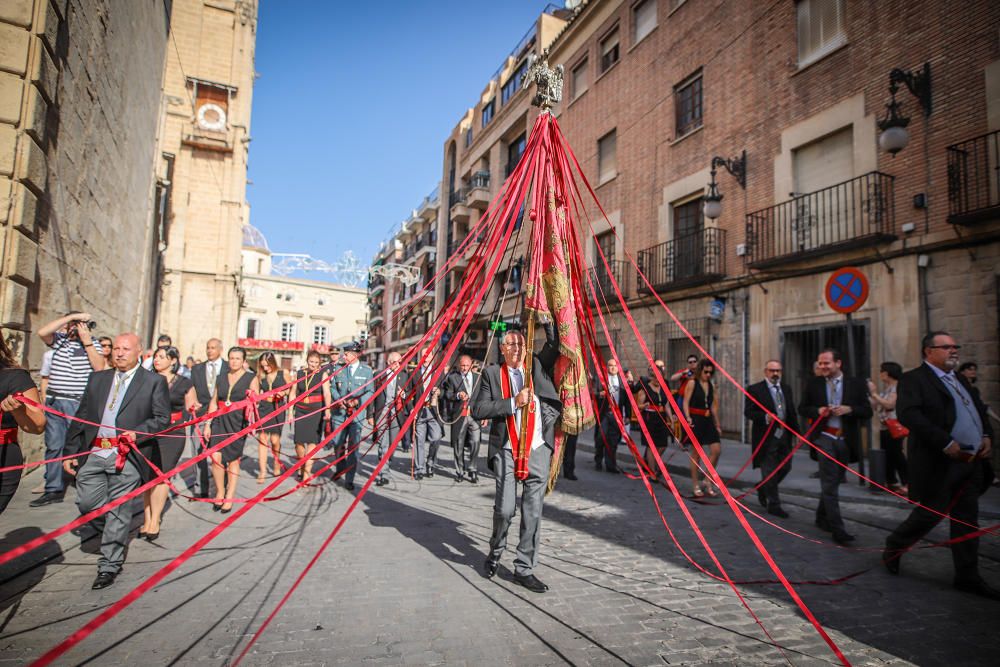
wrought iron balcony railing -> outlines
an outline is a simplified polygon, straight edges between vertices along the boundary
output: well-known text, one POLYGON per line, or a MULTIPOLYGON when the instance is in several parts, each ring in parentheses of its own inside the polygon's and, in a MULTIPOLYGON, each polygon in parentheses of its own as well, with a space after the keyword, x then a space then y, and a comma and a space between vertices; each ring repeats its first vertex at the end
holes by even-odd
POLYGON ((894 176, 875 171, 811 193, 799 195, 785 202, 746 215, 746 260, 749 266, 759 268, 851 248, 867 246, 895 239, 894 197, 893 188, 894 176))
POLYGON ((590 284, 585 285, 584 289, 593 304, 612 306, 619 303, 615 291, 612 277, 625 298, 631 295, 630 279, 633 272, 627 270, 628 262, 620 260, 608 260, 609 270, 599 257, 594 265, 588 269, 590 279, 597 294, 591 293, 590 284))
MULTIPOLYGON (((725 276, 725 230, 716 228, 706 228, 698 232, 678 237, 673 240, 637 252, 637 266, 657 292, 702 284, 721 279, 725 276)), ((639 293, 650 293, 646 282, 637 275, 637 289, 639 293)))
POLYGON ((474 189, 477 188, 484 188, 488 189, 490 185, 491 176, 489 171, 482 170, 474 173, 472 176, 470 183, 470 188, 474 189))
POLYGON ((949 210, 948 223, 966 225, 1000 217, 1000 131, 996 131, 947 147, 947 161, 949 210))

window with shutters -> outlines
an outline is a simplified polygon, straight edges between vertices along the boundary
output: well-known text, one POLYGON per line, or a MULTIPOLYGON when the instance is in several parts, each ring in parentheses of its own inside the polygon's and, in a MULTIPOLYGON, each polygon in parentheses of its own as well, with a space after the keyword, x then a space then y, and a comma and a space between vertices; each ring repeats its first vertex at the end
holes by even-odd
POLYGON ((800 68, 815 62, 847 42, 845 27, 845 0, 799 0, 796 4, 798 54, 798 63, 800 68))
POLYGON ((702 98, 702 73, 699 71, 675 87, 674 95, 676 122, 676 137, 681 137, 702 126, 703 103, 702 98))
POLYGON ((281 341, 296 341, 296 323, 288 321, 281 322, 281 341))
POLYGON ((598 184, 603 183, 617 176, 616 144, 616 130, 613 130, 598 140, 598 184))
POLYGON ((260 337, 260 321, 257 319, 248 318, 246 321, 245 333, 245 337, 253 339, 260 337))
POLYGON ((596 266, 603 266, 602 254, 610 263, 615 259, 615 236, 613 231, 609 231, 596 235, 594 239, 596 253, 594 264, 596 266))
POLYGON ((633 22, 633 44, 637 43, 649 34, 657 25, 657 0, 643 0, 635 5, 632 10, 633 22))
POLYGON ((812 194, 850 180, 854 177, 853 150, 853 126, 849 126, 792 150, 793 179, 795 191, 788 194, 795 201, 792 228, 797 248, 801 251, 812 249, 827 244, 834 238, 839 238, 837 230, 847 225, 858 200, 838 191, 824 196, 812 194))
POLYGON ((328 341, 328 330, 326 325, 314 325, 313 330, 313 343, 318 344, 326 344, 328 341))
POLYGON ((607 71, 618 62, 620 50, 619 41, 619 32, 617 26, 613 31, 606 36, 600 43, 600 70, 602 74, 607 71))
POLYGON ((574 100, 587 90, 589 86, 589 63, 586 58, 572 69, 571 78, 572 94, 574 100))

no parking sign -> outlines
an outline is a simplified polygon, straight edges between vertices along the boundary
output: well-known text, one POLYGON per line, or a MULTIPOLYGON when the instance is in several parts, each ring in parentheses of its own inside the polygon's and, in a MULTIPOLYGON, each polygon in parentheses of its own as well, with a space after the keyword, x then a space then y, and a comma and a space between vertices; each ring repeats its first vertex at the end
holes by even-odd
POLYGON ((825 296, 827 303, 834 311, 844 314, 853 313, 863 306, 869 296, 869 283, 865 275, 858 269, 854 267, 844 267, 834 272, 828 280, 825 289, 825 296))

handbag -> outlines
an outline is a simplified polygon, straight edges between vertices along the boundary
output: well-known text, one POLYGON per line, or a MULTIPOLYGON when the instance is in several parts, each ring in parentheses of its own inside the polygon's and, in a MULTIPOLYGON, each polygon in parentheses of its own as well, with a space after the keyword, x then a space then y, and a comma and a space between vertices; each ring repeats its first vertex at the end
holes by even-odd
POLYGON ((897 418, 883 420, 892 439, 896 440, 904 438, 908 436, 910 432, 908 428, 903 425, 897 418))

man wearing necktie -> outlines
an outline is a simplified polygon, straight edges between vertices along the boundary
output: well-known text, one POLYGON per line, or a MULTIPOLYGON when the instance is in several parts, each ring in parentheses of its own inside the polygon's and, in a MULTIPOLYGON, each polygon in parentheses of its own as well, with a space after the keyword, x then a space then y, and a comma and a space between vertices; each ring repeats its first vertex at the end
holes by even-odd
MULTIPOLYGON (((397 437, 408 416, 408 409, 405 399, 405 389, 408 379, 408 372, 401 368, 401 353, 392 352, 387 355, 387 367, 382 373, 386 385, 385 390, 378 394, 373 401, 375 418, 373 436, 378 443, 378 460, 383 457, 391 444, 397 437)), ((386 465, 382 469, 375 483, 378 487, 389 484, 390 466, 386 465)))
POLYGON ((819 376, 811 378, 806 386, 799 414, 806 417, 825 420, 814 430, 813 443, 828 456, 819 455, 821 495, 816 514, 816 525, 822 529, 831 531, 833 539, 837 544, 846 544, 856 539, 846 531, 839 507, 839 487, 845 478, 844 466, 859 460, 861 453, 860 424, 871 418, 873 413, 867 396, 867 387, 863 380, 846 377, 842 371, 842 360, 838 351, 826 348, 817 357, 819 376))
MULTIPOLYGON (((437 403, 437 397, 441 390, 437 387, 432 387, 421 403, 414 424, 413 456, 416 480, 425 477, 433 477, 435 473, 437 452, 440 441, 443 437, 443 426, 433 406, 437 403)), ((436 352, 428 347, 418 352, 415 358, 417 365, 412 374, 408 392, 415 402, 423 395, 426 388, 433 380, 436 352)))
MULTIPOLYGON (((212 338, 206 342, 206 361, 194 366, 191 372, 192 387, 188 390, 185 400, 187 412, 199 418, 207 413, 212 398, 215 393, 215 386, 218 379, 224 371, 222 358, 223 342, 217 338, 212 338)), ((206 456, 197 463, 199 484, 198 497, 203 498, 212 497, 209 485, 209 460, 206 456)), ((193 447, 192 456, 199 454, 202 450, 197 436, 192 430, 192 435, 189 439, 193 447)), ((205 424, 200 427, 204 428, 205 424)))
POLYGON ((504 364, 491 366, 484 371, 479 390, 475 393, 471 413, 472 419, 491 420, 488 453, 488 467, 497 476, 490 550, 483 567, 488 578, 495 575, 506 546, 507 533, 515 512, 517 484, 511 439, 526 436, 530 450, 527 476, 522 487, 520 536, 514 563, 514 582, 533 592, 542 593, 549 588, 533 574, 537 565, 541 518, 545 492, 555 440, 555 425, 561 414, 562 404, 552 380, 552 372, 559 355, 559 340, 554 326, 546 325, 546 345, 531 360, 530 387, 526 385, 525 366, 526 348, 524 335, 518 331, 508 332, 501 342, 504 364), (520 425, 530 409, 535 411, 533 431, 529 434, 520 425))
POLYGON ((461 482, 467 474, 471 483, 478 483, 478 459, 481 437, 481 428, 487 425, 486 421, 479 422, 471 417, 471 405, 474 393, 478 389, 480 374, 472 370, 472 358, 466 354, 459 358, 457 368, 449 374, 444 383, 444 394, 450 408, 450 433, 454 456, 456 481, 461 482), (468 462, 465 457, 465 449, 469 450, 468 462))
POLYGON ((335 454, 339 461, 336 467, 337 476, 343 474, 346 490, 354 490, 354 480, 359 460, 359 449, 362 438, 362 432, 368 410, 364 405, 370 398, 374 391, 373 370, 358 359, 363 349, 359 342, 353 341, 343 347, 345 367, 335 375, 331 384, 331 398, 335 406, 334 412, 347 422, 336 438, 337 442, 335 454))
POLYGON ((613 405, 621 411, 623 423, 628 423, 630 410, 628 400, 624 390, 625 381, 614 358, 608 358, 607 363, 608 381, 607 390, 602 383, 597 383, 597 423, 595 427, 595 470, 603 469, 610 473, 618 473, 616 453, 623 434, 613 412, 613 405))
POLYGON ((754 449, 753 467, 761 469, 761 480, 769 480, 758 489, 758 499, 770 514, 783 518, 790 516, 781 506, 778 488, 790 469, 792 461, 788 461, 780 470, 774 472, 791 450, 793 443, 791 433, 773 421, 771 413, 797 433, 799 428, 790 386, 782 382, 782 366, 779 360, 771 360, 766 363, 764 371, 765 379, 747 387, 748 396, 745 402, 745 417, 752 422, 751 445, 754 449))
MULTIPOLYGON (((922 339, 923 364, 903 375, 899 382, 896 410, 899 419, 909 430, 909 494, 911 499, 920 503, 886 540, 883 562, 891 574, 899 574, 901 556, 942 520, 943 514, 951 516, 950 537, 957 540, 974 532, 978 526, 978 497, 988 489, 994 475, 989 463, 993 433, 984 405, 964 378, 955 374, 960 348, 952 336, 944 332, 932 332, 922 339)), ((956 589, 990 599, 1000 600, 1000 592, 985 581, 978 572, 978 537, 952 542, 951 549, 955 573, 953 584, 956 589)))
MULTIPOLYGON (((78 459, 69 459, 63 464, 66 471, 77 476, 78 505, 81 514, 86 514, 125 495, 153 477, 146 460, 151 457, 157 440, 148 435, 165 429, 170 423, 170 407, 169 390, 164 377, 141 367, 139 360, 141 349, 139 337, 132 333, 118 335, 113 344, 112 361, 114 367, 91 374, 76 414, 78 421, 73 422, 67 435, 66 454, 90 451, 77 473, 78 459), (134 450, 135 446, 142 450, 142 457, 134 450)), ((112 585, 123 566, 131 521, 131 503, 124 503, 90 522, 101 535, 101 556, 98 562, 98 574, 91 588, 100 589, 112 585)))

